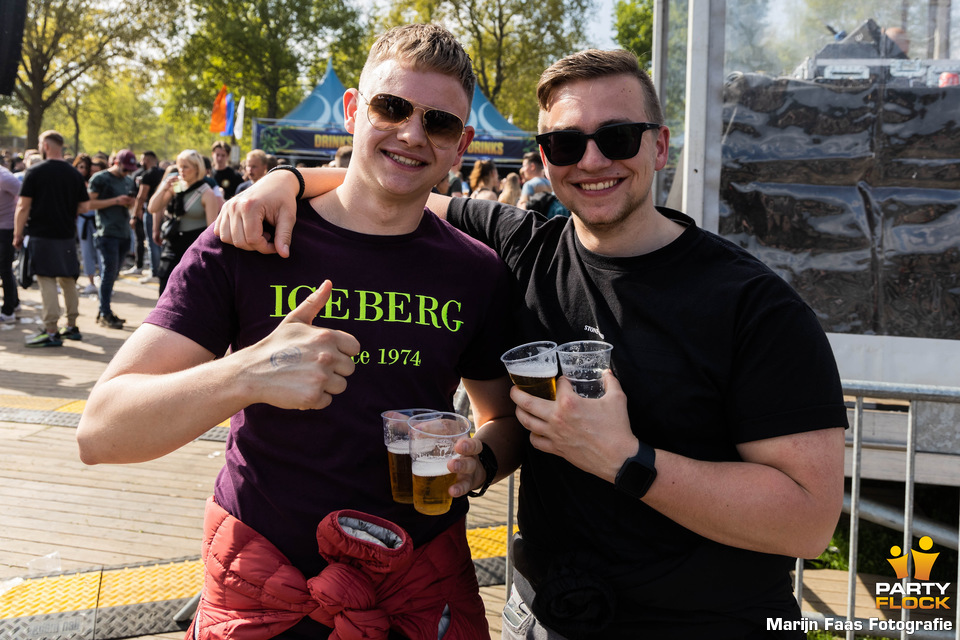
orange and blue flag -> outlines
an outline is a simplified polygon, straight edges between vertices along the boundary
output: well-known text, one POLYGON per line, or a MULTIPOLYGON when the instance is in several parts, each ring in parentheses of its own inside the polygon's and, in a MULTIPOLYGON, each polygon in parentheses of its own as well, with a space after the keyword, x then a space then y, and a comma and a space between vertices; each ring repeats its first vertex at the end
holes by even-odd
POLYGON ((227 88, 224 84, 218 93, 214 102, 209 129, 211 132, 218 133, 225 130, 227 121, 227 88))

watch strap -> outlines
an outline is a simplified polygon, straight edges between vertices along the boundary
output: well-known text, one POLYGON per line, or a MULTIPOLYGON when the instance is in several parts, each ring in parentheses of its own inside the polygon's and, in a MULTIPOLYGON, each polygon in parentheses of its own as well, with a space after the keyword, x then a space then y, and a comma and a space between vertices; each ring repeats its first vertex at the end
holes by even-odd
POLYGON ((633 497, 639 499, 645 495, 654 481, 657 475, 655 464, 656 455, 653 447, 639 440, 639 448, 637 453, 623 463, 616 476, 615 487, 633 497), (638 482, 637 476, 638 470, 641 474, 640 482, 638 482))
POLYGON ((480 497, 484 495, 486 491, 492 483, 498 472, 498 462, 492 448, 486 443, 482 443, 482 449, 477 458, 484 470, 486 475, 485 479, 478 491, 469 491, 466 496, 473 497, 480 497))

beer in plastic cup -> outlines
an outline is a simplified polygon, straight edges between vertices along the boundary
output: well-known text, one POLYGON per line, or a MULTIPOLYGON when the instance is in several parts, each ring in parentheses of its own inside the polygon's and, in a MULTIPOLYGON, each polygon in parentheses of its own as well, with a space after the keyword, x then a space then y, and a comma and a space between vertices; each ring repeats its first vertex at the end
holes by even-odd
POLYGON ((413 504, 413 497, 411 463, 410 457, 408 421, 411 416, 437 412, 431 409, 421 408, 385 411, 381 414, 384 432, 384 442, 387 447, 392 496, 395 502, 405 504, 413 504))
POLYGON ((576 341, 566 343, 558 347, 556 351, 563 375, 569 380, 574 389, 582 398, 601 398, 605 392, 603 377, 604 372, 610 368, 610 360, 612 345, 601 341, 576 341))
POLYGON ((501 356, 501 360, 504 364, 513 383, 522 390, 533 395, 550 400, 555 400, 556 392, 557 361, 556 354, 556 342, 540 341, 525 344, 512 348, 501 356))
POLYGON ((465 417, 449 412, 436 412, 412 416, 408 421, 410 436, 410 449, 413 484, 413 506, 419 512, 426 515, 440 515, 449 511, 452 504, 452 497, 449 493, 449 488, 456 480, 456 474, 448 471, 447 462, 453 458, 460 456, 454 452, 454 445, 460 438, 469 436, 471 424, 465 417))

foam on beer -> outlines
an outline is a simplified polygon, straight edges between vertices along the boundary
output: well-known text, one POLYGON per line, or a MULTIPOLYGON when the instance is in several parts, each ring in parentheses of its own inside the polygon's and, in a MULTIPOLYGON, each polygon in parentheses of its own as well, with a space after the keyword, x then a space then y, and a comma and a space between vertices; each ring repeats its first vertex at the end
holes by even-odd
POLYGON ((439 458, 427 456, 416 459, 412 463, 412 473, 417 476, 424 477, 433 477, 446 475, 451 473, 447 467, 448 458, 439 458))
POLYGON ((409 446, 409 441, 402 440, 400 441, 395 441, 388 444, 387 448, 389 452, 394 454, 401 455, 409 454, 410 449, 409 446))
POLYGON ((527 362, 511 363, 508 367, 508 371, 511 375, 528 377, 533 378, 552 378, 556 376, 557 372, 556 364, 552 362, 531 361, 527 362))

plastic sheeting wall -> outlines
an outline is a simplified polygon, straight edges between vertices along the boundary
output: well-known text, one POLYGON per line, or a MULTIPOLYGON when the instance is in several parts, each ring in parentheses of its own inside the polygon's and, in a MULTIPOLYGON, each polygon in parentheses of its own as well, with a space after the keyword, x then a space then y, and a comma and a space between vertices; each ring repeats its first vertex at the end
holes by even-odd
POLYGON ((808 81, 751 74, 733 74, 725 85, 719 232, 757 255, 787 280, 815 310, 827 332, 949 339, 960 338, 960 88, 894 86, 874 77, 869 80, 808 81))

